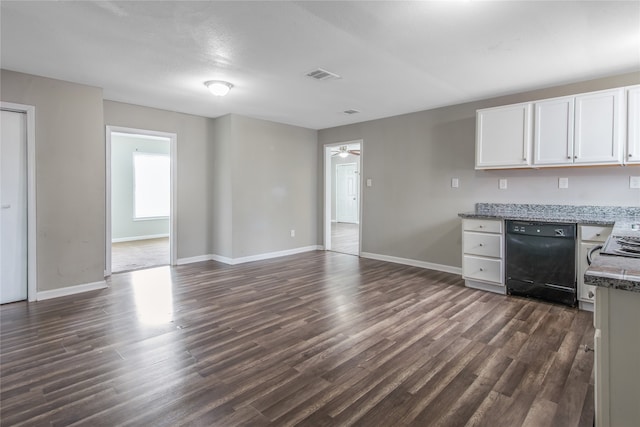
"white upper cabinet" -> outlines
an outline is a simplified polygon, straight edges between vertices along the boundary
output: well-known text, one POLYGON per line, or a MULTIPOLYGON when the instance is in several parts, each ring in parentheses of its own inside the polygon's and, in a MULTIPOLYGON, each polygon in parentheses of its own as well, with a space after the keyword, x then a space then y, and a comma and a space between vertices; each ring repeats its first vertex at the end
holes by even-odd
POLYGON ((598 165, 640 164, 640 85, 624 88, 619 88, 487 109, 477 110, 476 149, 476 169, 493 169, 598 165))
POLYGON ((624 132, 624 89, 616 89, 579 95, 575 97, 575 125, 574 164, 621 164, 624 132))
POLYGON ((517 168, 528 167, 532 164, 530 155, 532 135, 532 103, 526 103, 479 110, 477 114, 476 143, 476 169, 509 168, 517 168))
POLYGON ((629 164, 636 164, 640 163, 640 86, 634 86, 627 89, 627 138, 626 163, 629 164))
POLYGON ((539 101, 535 103, 534 156, 533 165, 542 165, 553 166, 573 164, 574 156, 574 96, 539 101))

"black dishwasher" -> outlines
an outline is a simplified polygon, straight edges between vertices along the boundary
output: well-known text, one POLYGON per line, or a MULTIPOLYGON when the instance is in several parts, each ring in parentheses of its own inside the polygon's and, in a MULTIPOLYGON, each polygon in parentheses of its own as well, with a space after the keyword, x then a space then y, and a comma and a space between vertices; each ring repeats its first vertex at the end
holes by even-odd
POLYGON ((508 294, 537 298, 574 307, 577 303, 575 242, 576 238, 576 224, 543 223, 507 220, 506 225, 506 286, 508 294))

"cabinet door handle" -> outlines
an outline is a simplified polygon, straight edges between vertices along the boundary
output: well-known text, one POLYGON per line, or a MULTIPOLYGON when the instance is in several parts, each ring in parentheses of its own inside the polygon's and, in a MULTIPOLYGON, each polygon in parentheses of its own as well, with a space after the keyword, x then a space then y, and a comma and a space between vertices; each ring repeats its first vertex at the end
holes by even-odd
POLYGON ((594 296, 594 293, 591 291, 588 292, 588 297, 590 298, 594 298, 595 294, 594 296))
POLYGON ((567 156, 567 159, 571 159, 571 156, 567 156))
POLYGON ((574 155, 574 159, 577 159, 578 158, 577 154, 575 157, 574 155))
POLYGON ((480 268, 480 272, 484 272, 484 268, 480 268))
POLYGON ((599 237, 601 236, 601 233, 596 233, 596 236, 599 237))
POLYGON ((630 157, 631 159, 632 155, 631 152, 630 154, 629 152, 628 157, 630 157))
POLYGON ((480 243, 479 246, 482 247, 484 246, 483 243, 480 243))

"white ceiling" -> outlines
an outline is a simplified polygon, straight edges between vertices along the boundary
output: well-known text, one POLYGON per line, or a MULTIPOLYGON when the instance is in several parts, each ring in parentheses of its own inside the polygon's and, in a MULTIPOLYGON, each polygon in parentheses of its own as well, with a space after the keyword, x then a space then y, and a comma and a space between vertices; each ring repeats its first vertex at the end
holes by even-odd
POLYGON ((267 1, 250 2, 130 1, 52 1, 38 2, 1 0, 1 68, 101 87, 106 99, 211 117, 233 113, 316 129, 320 129, 571 82, 640 70, 640 1, 403 1, 289 2, 267 1), (236 85, 225 98, 211 96, 202 82, 213 79, 224 79, 236 85), (340 75, 340 79, 317 82, 304 75, 318 66, 340 75), (347 109, 361 110, 359 114, 345 115, 347 109))

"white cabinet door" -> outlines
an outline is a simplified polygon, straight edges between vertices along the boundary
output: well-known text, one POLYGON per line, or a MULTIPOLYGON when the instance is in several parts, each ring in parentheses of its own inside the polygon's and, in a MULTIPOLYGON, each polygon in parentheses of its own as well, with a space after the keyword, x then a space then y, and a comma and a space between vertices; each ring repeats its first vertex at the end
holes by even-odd
POLYGON ((533 165, 564 165, 573 163, 574 153, 574 96, 546 100, 535 103, 534 158, 533 165))
POLYGON ((532 103, 525 103, 487 109, 477 110, 476 149, 476 169, 509 168, 527 167, 531 164, 530 151, 532 136, 532 103))
POLYGON ((620 89, 602 91, 576 96, 575 101, 575 125, 574 164, 622 164, 622 137, 624 133, 622 127, 624 90, 620 89))
POLYGON ((631 164, 636 163, 640 163, 640 86, 629 87, 627 91, 627 142, 626 163, 631 164))

